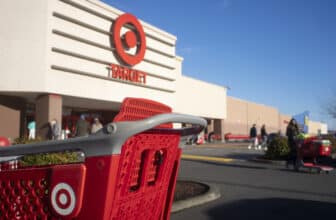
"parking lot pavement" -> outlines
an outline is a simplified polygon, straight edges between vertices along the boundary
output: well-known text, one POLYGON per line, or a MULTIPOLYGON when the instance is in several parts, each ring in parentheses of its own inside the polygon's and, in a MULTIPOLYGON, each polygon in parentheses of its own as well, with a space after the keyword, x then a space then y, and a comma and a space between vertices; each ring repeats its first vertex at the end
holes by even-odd
POLYGON ((183 149, 183 153, 185 154, 192 155, 196 155, 209 156, 227 158, 239 160, 250 160, 256 157, 260 156, 264 154, 264 151, 260 150, 253 150, 255 149, 249 150, 248 148, 248 144, 243 144, 245 145, 240 144, 239 146, 232 144, 209 144, 207 145, 188 145, 184 148, 183 149))
POLYGON ((249 162, 239 163, 235 162, 231 163, 222 163, 198 161, 189 161, 183 160, 180 167, 179 178, 195 179, 196 180, 215 184, 220 188, 221 198, 206 204, 188 209, 172 214, 171 219, 174 220, 191 219, 195 220, 220 219, 255 219, 259 218, 264 219, 268 218, 277 219, 296 219, 298 218, 309 219, 334 218, 334 213, 330 210, 335 210, 336 206, 336 176, 331 174, 314 174, 295 172, 285 169, 284 167, 266 164, 257 164, 249 162))
POLYGON ((248 159, 263 153, 259 151, 249 150, 246 148, 227 147, 223 148, 208 148, 186 147, 182 153, 187 154, 210 157, 229 158, 239 158, 228 162, 182 160, 179 172, 179 178, 192 179, 218 185, 222 197, 216 200, 203 205, 191 208, 172 214, 171 219, 174 220, 191 219, 195 220, 232 219, 296 219, 320 219, 324 218, 333 219, 335 215, 332 210, 336 209, 336 177, 335 173, 328 174, 313 174, 302 172, 295 172, 284 168, 284 166, 272 164, 263 164, 251 162, 248 159))
MULTIPOLYGON (((227 147, 231 148, 232 147, 238 148, 236 147, 244 147, 244 148, 248 146, 250 144, 247 142, 214 142, 210 143, 206 143, 198 145, 193 145, 193 146, 202 148, 203 147, 220 148, 227 147)), ((190 146, 189 144, 188 146, 190 146)))

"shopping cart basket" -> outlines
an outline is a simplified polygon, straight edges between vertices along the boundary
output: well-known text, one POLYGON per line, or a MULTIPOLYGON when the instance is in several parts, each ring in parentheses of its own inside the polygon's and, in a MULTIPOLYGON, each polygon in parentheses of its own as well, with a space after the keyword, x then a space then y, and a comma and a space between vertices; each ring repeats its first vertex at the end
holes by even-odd
POLYGON ((324 165, 318 162, 318 158, 325 157, 330 157, 331 155, 331 148, 330 141, 328 140, 324 140, 318 137, 314 136, 313 137, 303 138, 297 140, 297 159, 294 168, 296 170, 298 170, 302 168, 306 168, 310 171, 315 170, 320 173, 320 172, 324 171, 327 173, 335 169, 333 167, 326 165, 324 165))
POLYGON ((81 162, 76 163, 35 167, 25 167, 17 166, 11 169, 0 170, 0 219, 18 219, 22 220, 53 219, 86 219, 90 220, 125 219, 141 219, 145 220, 154 219, 169 219, 175 187, 181 152, 180 143, 184 141, 183 137, 199 133, 206 125, 206 121, 198 117, 170 113, 171 109, 163 104, 148 100, 127 98, 123 103, 121 109, 114 122, 109 124, 96 134, 88 137, 75 138, 62 141, 51 141, 32 144, 12 146, 0 149, 0 158, 44 153, 69 151, 82 152, 86 158, 81 162), (180 123, 193 124, 194 126, 183 129, 174 129, 171 123, 180 123))
POLYGON ((304 140, 299 141, 299 143, 297 143, 301 146, 298 148, 300 156, 307 158, 315 158, 319 157, 326 156, 326 157, 331 155, 331 144, 329 140, 320 139, 320 138, 314 136, 314 137, 305 138, 304 140))

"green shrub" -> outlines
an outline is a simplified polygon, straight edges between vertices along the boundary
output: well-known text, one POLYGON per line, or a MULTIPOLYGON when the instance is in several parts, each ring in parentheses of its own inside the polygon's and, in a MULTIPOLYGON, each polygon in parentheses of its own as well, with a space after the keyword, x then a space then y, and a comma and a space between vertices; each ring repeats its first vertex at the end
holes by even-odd
POLYGON ((268 159, 285 159, 288 155, 290 151, 290 150, 287 143, 287 139, 284 137, 279 136, 275 136, 273 140, 271 140, 267 147, 267 150, 265 156, 268 159))
POLYGON ((20 138, 16 138, 13 142, 12 144, 14 145, 21 144, 26 144, 35 143, 43 141, 42 138, 38 137, 35 139, 29 139, 26 137, 18 137, 20 138))
POLYGON ((63 164, 80 162, 79 156, 77 152, 59 152, 55 153, 48 153, 42 154, 28 155, 24 156, 21 160, 21 164, 24 166, 41 166, 48 165, 63 164))
MULTIPOLYGON (((43 166, 48 165, 63 164, 81 162, 81 160, 78 152, 57 152, 55 153, 47 153, 41 154, 27 155, 23 156, 20 160, 22 166, 43 166)), ((40 142, 44 141, 40 138, 33 139, 29 139, 25 137, 21 138, 18 138, 14 140, 13 145, 18 144, 30 144, 40 142)))

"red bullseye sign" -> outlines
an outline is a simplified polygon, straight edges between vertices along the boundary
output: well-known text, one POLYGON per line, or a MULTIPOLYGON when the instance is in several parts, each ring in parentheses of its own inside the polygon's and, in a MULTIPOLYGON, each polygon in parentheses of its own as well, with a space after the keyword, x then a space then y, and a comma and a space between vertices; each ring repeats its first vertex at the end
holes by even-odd
POLYGON ((143 60, 145 53, 146 47, 146 43, 145 34, 143 29, 140 23, 134 15, 128 14, 124 14, 117 18, 113 26, 113 40, 116 52, 119 56, 123 62, 131 66, 139 63, 143 60), (126 33, 121 36, 121 30, 124 25, 129 25, 133 26, 131 30, 127 31, 126 33), (126 53, 125 49, 131 49, 137 47, 135 55, 130 54, 126 53))
POLYGON ((57 213, 62 216, 66 216, 71 215, 75 208, 76 204, 76 197, 74 192, 71 186, 66 183, 59 183, 52 189, 51 196, 51 202, 52 206, 57 213))

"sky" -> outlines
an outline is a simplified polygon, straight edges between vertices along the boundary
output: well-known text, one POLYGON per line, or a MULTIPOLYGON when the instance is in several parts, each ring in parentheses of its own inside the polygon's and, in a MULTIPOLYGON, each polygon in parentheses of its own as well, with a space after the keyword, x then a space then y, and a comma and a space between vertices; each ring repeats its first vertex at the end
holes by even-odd
POLYGON ((110 5, 125 12, 131 13, 140 19, 177 37, 176 54, 184 58, 182 69, 182 74, 188 76, 219 85, 229 87, 227 95, 275 107, 283 114, 294 115, 306 110, 310 111, 310 119, 327 123, 329 128, 336 129, 336 120, 332 120, 326 113, 326 106, 336 95, 336 0, 195 0, 191 1, 175 0, 164 1, 152 0, 102 0, 110 5))

